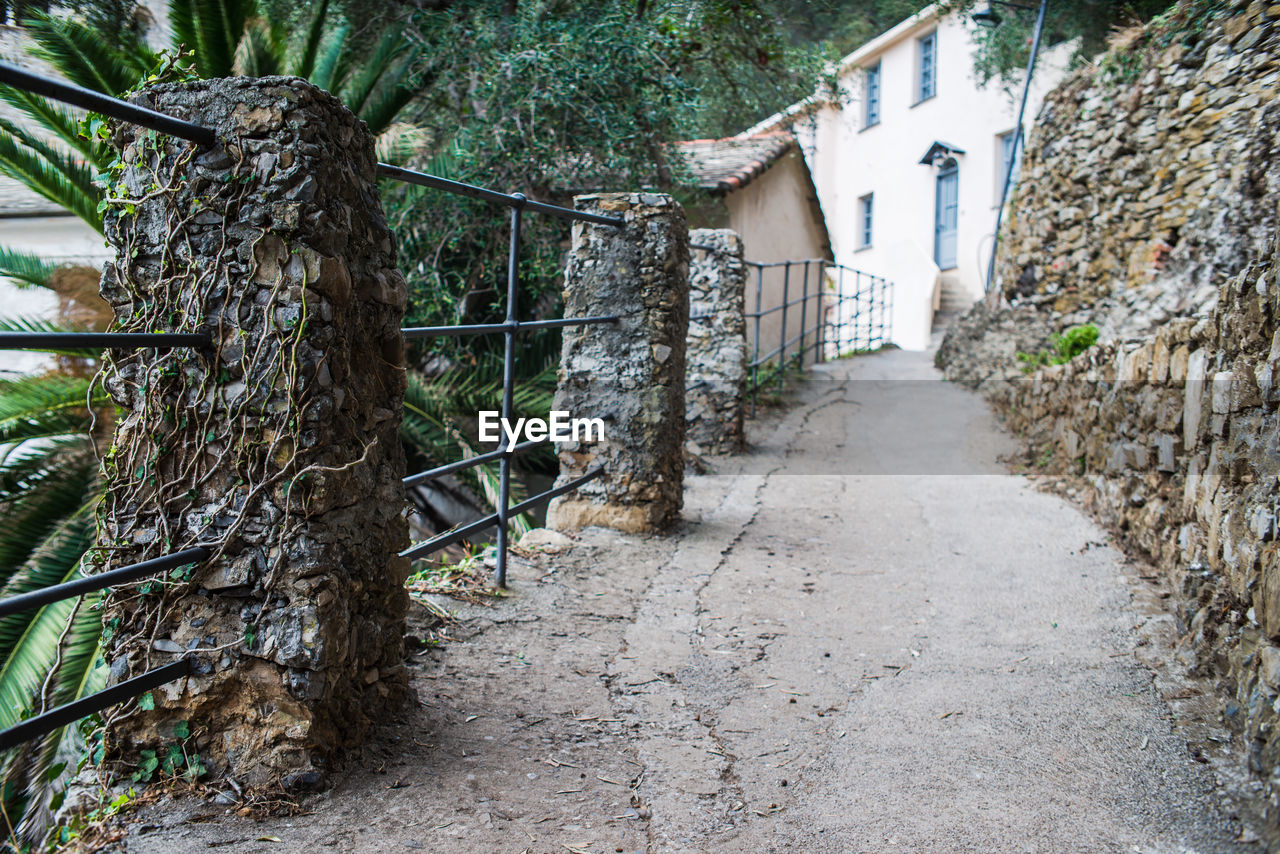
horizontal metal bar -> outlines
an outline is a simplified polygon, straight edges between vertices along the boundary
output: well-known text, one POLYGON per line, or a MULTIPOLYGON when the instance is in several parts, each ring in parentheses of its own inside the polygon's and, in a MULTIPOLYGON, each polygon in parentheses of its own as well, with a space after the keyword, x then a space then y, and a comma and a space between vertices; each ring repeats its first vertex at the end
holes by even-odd
POLYGON ((540 504, 577 489, 581 485, 602 476, 605 470, 603 466, 592 470, 585 474, 559 487, 553 488, 512 506, 508 511, 508 516, 517 515, 540 504))
POLYGON ((207 547, 196 547, 165 556, 103 572, 0 600, 0 618, 101 589, 142 579, 176 567, 207 560, 213 554, 207 547))
MULTIPOLYGON (((464 526, 438 535, 413 546, 399 554, 402 557, 414 559, 424 556, 498 524, 499 516, 495 513, 464 526)), ((510 518, 542 503, 576 489, 580 485, 596 478, 604 473, 604 467, 599 467, 557 488, 549 490, 510 507, 506 516, 510 518)))
POLYGON ((768 269, 788 266, 800 266, 807 262, 813 264, 819 264, 827 270, 837 270, 860 275, 865 278, 877 282, 882 282, 886 281, 883 277, 874 275, 862 270, 824 259, 812 258, 808 259, 798 259, 785 261, 769 262, 743 261, 745 265, 759 269, 768 269))
POLYGON ((39 75, 6 63, 0 63, 0 82, 45 97, 207 146, 212 146, 218 143, 214 129, 195 124, 70 83, 39 75))
POLYGON ((745 312, 743 316, 749 318, 756 317, 763 317, 783 309, 788 308, 801 303, 811 301, 815 299, 832 297, 835 293, 817 292, 798 299, 787 302, 763 311, 755 312, 745 312))
POLYGON ((708 245, 690 243, 689 246, 692 249, 700 250, 705 251, 719 251, 717 247, 708 245))
POLYGON ((498 522, 499 516, 495 513, 469 524, 438 535, 413 546, 400 553, 401 557, 415 559, 445 547, 487 528, 494 526, 498 522))
POLYGON ((179 660, 144 673, 99 692, 53 709, 31 718, 0 732, 0 751, 6 751, 95 713, 133 698, 160 686, 189 675, 192 661, 185 657, 179 660))
POLYGON ((620 228, 625 224, 625 220, 621 218, 588 213, 527 199, 524 203, 524 209, 543 213, 567 220, 588 222, 620 228))
POLYGON ((542 212, 570 220, 594 222, 605 225, 620 226, 624 224, 624 219, 586 213, 531 200, 520 194, 508 194, 411 170, 385 163, 377 163, 377 173, 379 177, 397 180, 497 204, 542 212))
POLYGON ((208 335, 200 333, 110 333, 0 332, 0 349, 12 350, 17 349, 77 348, 94 349, 165 349, 208 346, 212 341, 208 335))
POLYGON ((785 345, 781 345, 775 348, 748 365, 749 368, 756 368, 763 365, 774 357, 780 354, 785 347, 789 347, 804 337, 816 334, 821 327, 815 326, 787 341, 785 345))
POLYGON ((401 330, 407 339, 412 339, 497 334, 520 331, 618 322, 619 317, 615 315, 530 321, 514 321, 501 323, 407 328, 401 330))
POLYGON ((504 448, 478 455, 452 463, 444 465, 404 478, 402 482, 407 487, 412 487, 448 474, 468 469, 484 463, 500 459, 508 453, 515 454, 521 453, 529 449, 547 443, 549 439, 528 441, 514 446, 509 452, 504 448))

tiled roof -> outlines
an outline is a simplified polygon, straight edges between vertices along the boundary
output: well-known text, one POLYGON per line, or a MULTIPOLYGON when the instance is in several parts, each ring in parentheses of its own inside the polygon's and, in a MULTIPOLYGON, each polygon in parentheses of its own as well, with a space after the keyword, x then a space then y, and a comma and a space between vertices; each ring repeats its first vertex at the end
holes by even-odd
POLYGON ((749 137, 737 137, 683 141, 675 144, 675 149, 682 157, 702 188, 720 194, 742 188, 772 165, 795 145, 795 139, 790 132, 776 132, 749 137))

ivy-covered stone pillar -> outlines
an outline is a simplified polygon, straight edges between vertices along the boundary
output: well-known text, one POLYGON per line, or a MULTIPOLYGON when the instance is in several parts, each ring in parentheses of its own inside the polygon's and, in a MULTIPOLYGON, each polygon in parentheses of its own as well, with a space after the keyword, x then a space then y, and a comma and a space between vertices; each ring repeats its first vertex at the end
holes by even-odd
POLYGON ((211 559, 158 580, 116 589, 107 596, 105 654, 112 684, 189 655, 194 673, 121 708, 107 718, 107 755, 132 764, 145 749, 166 757, 175 743, 214 775, 232 775, 247 785, 316 785, 335 752, 360 740, 373 720, 408 695, 402 650, 407 562, 397 555, 409 540, 402 514, 404 461, 398 433, 404 384, 402 321, 407 296, 376 188, 373 138, 358 119, 330 95, 297 78, 227 79, 158 86, 134 96, 138 103, 215 129, 219 143, 207 149, 124 124, 112 131, 123 156, 111 173, 106 234, 117 258, 105 267, 100 290, 115 310, 116 330, 203 332, 212 337, 209 348, 111 353, 105 363, 105 386, 119 408, 114 443, 105 455, 106 487, 94 564, 102 570, 202 545, 212 550, 211 559))
POLYGON ((746 276, 742 241, 736 232, 728 229, 698 229, 690 232, 690 243, 697 247, 692 254, 690 273, 690 322, 688 336, 686 391, 687 448, 693 453, 737 453, 745 447, 743 427, 748 361, 744 307, 746 276))
POLYGON ((550 505, 547 525, 564 531, 594 525, 634 532, 661 530, 676 519, 682 506, 683 473, 685 354, 689 312, 688 232, 683 209, 668 195, 642 193, 582 195, 574 199, 578 210, 624 218, 623 227, 576 222, 565 278, 565 316, 619 315, 620 323, 566 328, 554 409, 568 412, 570 418, 598 418, 604 421, 604 438, 597 442, 558 443, 562 483, 602 465, 606 474, 550 505))

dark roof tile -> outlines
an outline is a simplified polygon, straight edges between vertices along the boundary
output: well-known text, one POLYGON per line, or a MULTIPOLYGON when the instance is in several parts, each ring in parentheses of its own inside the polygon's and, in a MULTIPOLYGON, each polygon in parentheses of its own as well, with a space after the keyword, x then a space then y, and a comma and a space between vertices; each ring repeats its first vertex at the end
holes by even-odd
POLYGON ((742 188, 769 168, 795 145, 794 136, 788 132, 774 132, 751 137, 737 137, 683 141, 675 144, 675 150, 680 154, 702 188, 720 194, 742 188))

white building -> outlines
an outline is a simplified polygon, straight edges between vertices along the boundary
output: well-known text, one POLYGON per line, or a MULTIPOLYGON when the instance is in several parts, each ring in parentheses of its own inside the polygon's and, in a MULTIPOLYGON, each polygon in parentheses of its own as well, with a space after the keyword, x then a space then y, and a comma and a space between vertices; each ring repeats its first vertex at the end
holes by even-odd
MULTIPOLYGON (((808 98, 741 134, 745 137, 791 127, 808 161, 829 232, 835 261, 893 281, 893 341, 908 350, 928 347, 934 312, 943 299, 954 305, 967 305, 982 295, 1005 165, 1012 145, 1021 85, 1011 94, 994 82, 981 89, 972 70, 976 25, 966 15, 942 13, 932 5, 846 56, 837 67, 838 98, 808 98)), ((1026 112, 1027 134, 1045 94, 1063 79, 1071 46, 1065 44, 1041 50, 1026 112)))

